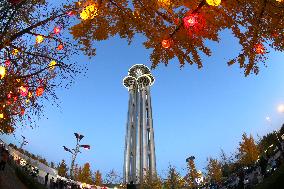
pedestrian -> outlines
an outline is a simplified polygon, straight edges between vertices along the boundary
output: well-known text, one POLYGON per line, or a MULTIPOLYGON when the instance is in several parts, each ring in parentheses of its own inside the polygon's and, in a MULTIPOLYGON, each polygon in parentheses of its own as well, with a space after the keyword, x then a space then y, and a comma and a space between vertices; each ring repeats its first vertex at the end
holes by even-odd
POLYGON ((50 180, 50 188, 53 189, 54 189, 54 184, 55 184, 53 176, 50 180))
POLYGON ((2 157, 0 164, 0 170, 4 171, 5 167, 9 157, 9 153, 8 150, 5 149, 2 153, 1 157, 2 157))
POLYGON ((47 186, 49 174, 48 172, 45 177, 45 186, 47 186))

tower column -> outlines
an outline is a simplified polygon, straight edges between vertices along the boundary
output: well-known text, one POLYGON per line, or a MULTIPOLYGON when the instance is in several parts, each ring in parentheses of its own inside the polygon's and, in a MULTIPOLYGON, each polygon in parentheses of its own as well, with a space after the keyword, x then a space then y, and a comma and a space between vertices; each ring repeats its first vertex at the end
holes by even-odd
POLYGON ((136 184, 143 182, 144 175, 148 172, 151 176, 156 174, 156 163, 154 137, 154 133, 152 117, 152 110, 150 94, 150 87, 154 82, 154 78, 150 72, 149 68, 144 65, 139 65, 139 64, 131 67, 128 72, 128 76, 124 78, 123 83, 126 88, 128 88, 129 94, 128 113, 126 131, 125 145, 124 160, 124 182, 128 183, 132 182, 136 184))

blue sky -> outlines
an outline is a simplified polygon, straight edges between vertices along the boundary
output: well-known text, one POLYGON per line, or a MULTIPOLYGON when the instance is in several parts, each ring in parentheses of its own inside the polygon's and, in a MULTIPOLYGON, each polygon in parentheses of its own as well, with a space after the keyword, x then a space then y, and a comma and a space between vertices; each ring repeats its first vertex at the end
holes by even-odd
MULTIPOLYGON (((156 79, 151 91, 156 145, 157 166, 159 174, 164 175, 169 164, 175 165, 181 172, 186 166, 185 160, 188 156, 195 155, 198 169, 203 169, 206 164, 206 157, 218 157, 221 147, 228 154, 235 152, 243 132, 262 135, 279 127, 284 123, 284 115, 277 112, 277 105, 284 102, 284 79, 283 74, 284 66, 283 62, 284 58, 283 53, 271 52, 268 62, 268 68, 263 68, 258 76, 244 77, 243 72, 237 65, 228 68, 226 61, 236 55, 239 48, 235 39, 227 32, 223 32, 221 44, 208 42, 209 46, 213 48, 213 57, 203 57, 204 67, 199 71, 196 66, 186 65, 184 69, 180 69, 177 60, 172 60, 168 66, 160 65, 152 72, 156 79), (272 120, 272 125, 268 124, 264 118, 269 115, 272 120)), ((72 148, 75 144, 74 132, 82 133, 86 137, 82 140, 82 144, 91 144, 91 151, 84 151, 78 157, 77 162, 81 165, 86 162, 90 163, 93 170, 98 169, 105 173, 113 168, 122 174, 125 130, 127 113, 128 97, 127 89, 122 86, 122 78, 127 75, 128 69, 134 64, 145 64, 150 66, 149 57, 150 51, 143 48, 141 44, 143 38, 137 37, 131 46, 128 46, 126 41, 116 38, 97 43, 97 56, 90 60, 84 55, 73 57, 81 64, 88 66, 87 77, 79 76, 70 90, 61 89, 57 91, 61 102, 61 107, 57 108, 46 103, 45 114, 49 119, 43 119, 38 122, 39 127, 35 129, 23 128, 16 133, 17 141, 11 136, 4 136, 5 141, 16 143, 22 133, 28 139, 29 143, 25 148, 31 152, 42 156, 51 161, 58 162, 64 159, 70 164, 71 155, 63 150, 62 145, 72 148)))

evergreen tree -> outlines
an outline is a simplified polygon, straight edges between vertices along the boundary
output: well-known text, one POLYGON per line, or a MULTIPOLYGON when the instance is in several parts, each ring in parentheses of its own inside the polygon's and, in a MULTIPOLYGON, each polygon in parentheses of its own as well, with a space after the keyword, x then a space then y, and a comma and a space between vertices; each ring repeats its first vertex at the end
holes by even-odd
POLYGON ((158 175, 154 174, 156 175, 151 175, 149 171, 147 171, 145 175, 142 183, 141 184, 140 188, 143 189, 161 189, 163 184, 161 179, 158 175))
POLYGON ((249 138, 245 132, 242 136, 242 142, 239 143, 238 153, 237 156, 239 161, 242 165, 249 166, 254 164, 258 158, 259 156, 259 152, 258 147, 254 140, 254 138, 250 134, 249 138))
POLYGON ((189 188, 193 188, 196 187, 195 179, 199 176, 198 175, 195 165, 194 160, 194 158, 190 158, 188 162, 187 168, 188 170, 187 176, 186 174, 185 179, 189 188))
POLYGON ((177 172, 176 168, 170 165, 168 169, 168 173, 167 178, 165 184, 166 189, 179 189, 183 187, 184 187, 185 183, 184 179, 181 177, 180 173, 177 172))
POLYGON ((207 174, 210 181, 217 184, 221 183, 222 179, 222 164, 216 159, 214 159, 210 157, 208 161, 208 163, 206 169, 208 172, 207 174))
POLYGON ((78 175, 77 177, 78 181, 83 182, 81 183, 93 184, 92 175, 90 167, 90 164, 89 163, 85 163, 82 169, 80 170, 79 171, 78 175))
POLYGON ((57 168, 58 172, 58 175, 63 177, 67 177, 68 168, 65 162, 65 160, 62 160, 60 164, 59 164, 57 168))
POLYGON ((94 174, 94 184, 97 186, 102 186, 103 182, 102 175, 98 169, 94 174))

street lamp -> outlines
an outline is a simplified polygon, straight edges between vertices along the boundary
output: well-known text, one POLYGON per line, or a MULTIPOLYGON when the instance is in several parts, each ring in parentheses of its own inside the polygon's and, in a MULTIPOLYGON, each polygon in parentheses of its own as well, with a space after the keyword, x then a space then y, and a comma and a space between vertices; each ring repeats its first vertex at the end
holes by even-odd
POLYGON ((80 151, 80 148, 88 149, 88 150, 90 149, 90 145, 80 145, 79 143, 82 139, 84 136, 80 134, 76 133, 74 133, 75 136, 77 141, 75 149, 70 149, 65 146, 63 146, 64 150, 72 154, 72 159, 71 164, 70 175, 71 179, 73 179, 74 167, 75 162, 77 155, 80 151))
POLYGON ((28 143, 29 142, 25 139, 27 138, 25 137, 22 135, 21 135, 23 139, 21 145, 20 144, 20 149, 22 149, 24 145, 27 145, 28 143))

